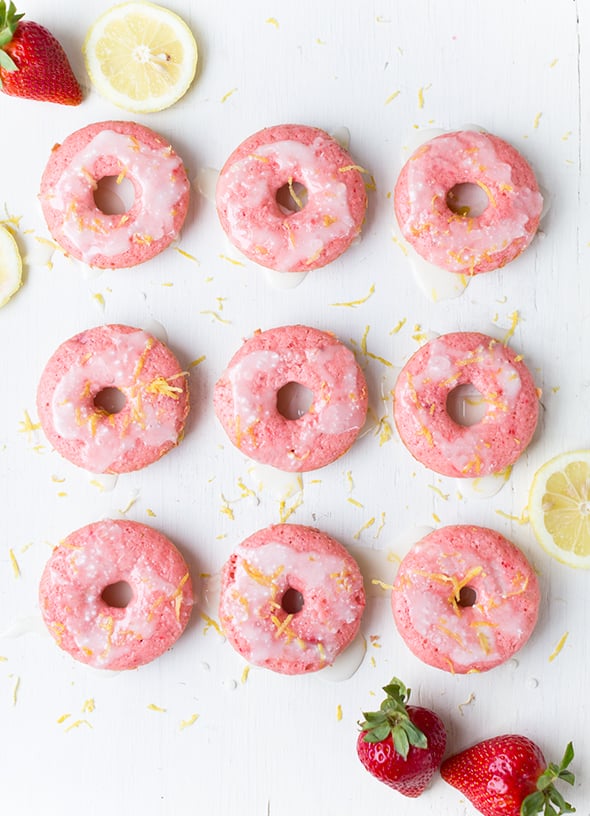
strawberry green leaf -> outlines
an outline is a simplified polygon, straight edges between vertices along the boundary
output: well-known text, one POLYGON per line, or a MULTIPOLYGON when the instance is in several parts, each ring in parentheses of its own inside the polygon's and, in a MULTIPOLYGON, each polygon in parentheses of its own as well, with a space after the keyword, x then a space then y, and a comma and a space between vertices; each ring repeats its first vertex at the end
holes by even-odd
POLYGON ((363 740, 374 744, 390 737, 398 754, 406 760, 411 746, 427 749, 427 739, 425 735, 410 719, 406 705, 410 692, 400 680, 394 678, 387 686, 383 687, 386 697, 381 704, 379 710, 375 712, 363 712, 364 720, 358 724, 364 733, 363 740))
POLYGON ((392 733, 395 750, 406 760, 408 754, 410 745, 407 733, 403 728, 395 728, 392 733))
POLYGON ((555 781, 563 781, 573 786, 576 777, 567 768, 574 757, 573 745, 570 741, 567 746, 560 764, 550 763, 547 768, 539 777, 536 784, 537 790, 524 799, 520 812, 521 816, 534 816, 541 813, 545 816, 561 816, 561 814, 574 813, 575 809, 564 798, 554 785, 555 781))
POLYGON ((544 805, 545 798, 542 792, 537 791, 526 797, 521 806, 520 816, 537 816, 541 811, 544 805))
POLYGON ((0 67, 5 70, 11 72, 17 70, 17 66, 9 55, 4 51, 0 49, 0 67))

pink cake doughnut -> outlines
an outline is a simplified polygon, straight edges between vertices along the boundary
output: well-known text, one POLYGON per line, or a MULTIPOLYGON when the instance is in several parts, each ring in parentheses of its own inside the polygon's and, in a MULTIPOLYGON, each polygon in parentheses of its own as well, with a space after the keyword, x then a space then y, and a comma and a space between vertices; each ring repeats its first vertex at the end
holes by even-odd
POLYGON ((471 275, 496 269, 514 259, 528 246, 538 227, 543 205, 535 176, 530 166, 517 150, 497 136, 483 132, 468 130, 439 135, 418 148, 403 167, 395 188, 394 200, 396 216, 404 237, 424 259, 436 266, 452 272, 471 275), (458 214, 449 208, 446 196, 457 184, 477 184, 488 196, 488 205, 482 214, 476 217, 458 214))
POLYGON ((53 149, 42 178, 40 200, 47 224, 54 238, 68 254, 92 266, 103 268, 125 268, 147 261, 167 247, 178 234, 186 217, 189 201, 190 184, 181 160, 167 141, 147 127, 130 122, 107 121, 93 124, 76 131, 53 149), (94 193, 100 180, 106 177, 127 178, 133 185, 136 200, 125 214, 106 214, 95 204, 94 193))
POLYGON ((214 407, 216 414, 233 444, 249 457, 284 471, 302 472, 320 468, 334 461, 350 448, 364 424, 368 403, 367 389, 364 376, 351 351, 330 334, 307 326, 297 325, 276 328, 256 333, 241 346, 216 384, 214 392, 214 407), (308 411, 297 419, 288 419, 278 411, 277 398, 280 389, 290 383, 297 383, 313 392, 313 401, 308 411))
POLYGON ((483 334, 471 332, 458 332, 440 336, 421 347, 404 366, 394 389, 394 418, 400 437, 412 455, 428 468, 447 476, 476 478, 501 471, 515 462, 528 445, 536 427, 538 412, 538 394, 531 374, 520 357, 500 342, 483 334), (487 411, 480 421, 470 426, 458 425, 447 411, 447 397, 457 386, 471 384, 481 393, 487 411))
POLYGON ((248 138, 230 155, 219 176, 216 194, 217 211, 223 228, 234 245, 251 260, 265 267, 284 272, 306 272, 326 265, 341 255, 359 233, 364 219, 367 201, 363 179, 358 167, 336 140, 320 129, 298 125, 280 125, 262 130, 248 138), (293 188, 296 183, 302 184, 307 192, 307 201, 299 211, 293 212, 277 203, 277 192, 288 185, 294 201, 303 203, 293 188))
POLYGON ((189 408, 187 377, 172 352, 156 338, 142 330, 122 325, 105 325, 82 332, 61 344, 49 360, 40 379, 37 395, 37 404, 40 422, 49 441, 60 454, 73 463, 95 473, 121 473, 139 469, 157 460, 180 441, 189 408), (111 413, 100 406, 101 395, 113 388, 125 403, 120 411, 111 413))
POLYGON ((177 549, 166 537, 147 525, 125 520, 104 520, 86 526, 72 533, 54 549, 41 577, 39 593, 40 607, 44 621, 58 645, 77 660, 99 668, 115 670, 133 669, 158 657, 175 643, 187 625, 193 605, 192 583, 186 563, 177 549), (126 605, 110 605, 102 595, 121 582, 127 585, 132 597, 126 605))
POLYGON ((497 532, 477 526, 455 525, 437 529, 415 544, 402 561, 396 577, 391 597, 393 615, 399 632, 409 649, 420 659, 431 666, 455 673, 479 672, 488 670, 506 661, 526 643, 537 621, 540 598, 538 583, 534 572, 524 555, 517 547, 497 532))
POLYGON ((365 604, 363 580, 356 562, 339 542, 316 529, 300 525, 280 524, 260 530, 241 543, 222 568, 219 614, 223 630, 233 647, 250 663, 284 674, 298 674, 317 671, 331 665, 339 653, 349 645, 357 634, 365 604))

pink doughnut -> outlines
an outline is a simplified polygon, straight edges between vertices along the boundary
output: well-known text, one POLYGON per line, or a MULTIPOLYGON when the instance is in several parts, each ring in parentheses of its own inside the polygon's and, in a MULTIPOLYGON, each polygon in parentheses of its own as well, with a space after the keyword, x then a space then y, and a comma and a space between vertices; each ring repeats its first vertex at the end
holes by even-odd
POLYGON ((533 379, 522 358, 500 342, 483 334, 471 332, 458 332, 440 336, 421 347, 404 366, 394 389, 394 418, 400 437, 412 455, 428 468, 447 476, 476 478, 501 471, 515 462, 530 442, 536 426, 538 414, 538 396, 533 379), (458 425, 447 411, 447 397, 457 386, 471 384, 481 393, 487 411, 480 421, 470 426, 458 425))
POLYGON ((148 128, 131 122, 107 121, 90 125, 69 135, 62 144, 54 147, 42 178, 40 194, 41 205, 49 228, 54 238, 67 253, 87 264, 102 268, 130 267, 148 260, 166 248, 179 233, 188 209, 190 185, 181 160, 166 140, 148 128), (107 214, 97 207, 93 196, 99 181, 106 177, 128 178, 133 185, 136 200, 125 214, 107 214))
POLYGON ((542 211, 543 202, 533 170, 519 152, 500 138, 484 132, 466 130, 437 136, 417 149, 403 167, 395 188, 394 200, 396 216, 404 237, 424 259, 436 266, 452 272, 472 275, 501 267, 518 256, 528 245, 536 232, 542 211), (476 217, 458 214, 449 209, 446 196, 457 184, 476 184, 487 194, 488 204, 483 213, 476 217))
POLYGON ((158 657, 175 643, 187 625, 193 605, 192 583, 186 563, 174 545, 160 533, 144 524, 123 520, 104 520, 86 526, 72 533, 54 549, 41 577, 39 593, 41 612, 46 625, 59 646, 77 660, 99 668, 115 670, 133 669, 158 657), (125 582, 132 597, 126 605, 109 605, 108 589, 125 582))
POLYGON ((251 260, 265 267, 284 272, 306 272, 326 265, 341 255, 359 233, 364 219, 367 201, 363 179, 358 167, 336 140, 320 129, 298 125, 281 125, 264 129, 245 140, 228 158, 219 177, 216 194, 217 210, 223 228, 234 245, 251 260), (294 188, 295 183, 302 184, 307 192, 307 203, 297 212, 281 207, 277 201, 277 192, 287 185, 294 201, 301 202, 294 188))
POLYGON ((457 525, 437 529, 415 544, 402 561, 396 577, 391 597, 393 615, 399 632, 409 649, 420 659, 431 666, 455 673, 479 672, 488 670, 506 661, 526 643, 537 621, 540 598, 537 578, 526 558, 517 547, 497 532, 477 526, 457 525))
POLYGON ((357 634, 365 604, 363 580, 357 564, 339 542, 316 529, 299 525, 279 524, 260 530, 242 542, 227 561, 222 570, 219 612, 222 628, 233 647, 250 663, 284 674, 299 674, 316 671, 331 665, 340 652, 348 646, 357 634))
POLYGON ((170 350, 153 336, 139 329, 121 325, 105 325, 82 332, 61 344, 49 360, 40 379, 37 395, 37 404, 40 422, 49 441, 60 454, 76 465, 96 473, 121 473, 139 469, 157 460, 180 441, 189 408, 189 399, 186 375, 170 350), (113 388, 125 402, 120 411, 111 413, 100 406, 101 395, 113 388))
POLYGON ((330 334, 306 326, 298 325, 281 327, 255 333, 236 353, 214 388, 214 407, 216 414, 233 444, 249 457, 284 471, 304 472, 323 467, 344 454, 353 444, 365 421, 368 403, 365 378, 351 351, 330 334), (307 413, 297 419, 288 419, 279 412, 277 404, 278 391, 288 383, 296 383, 313 391, 313 401, 307 413))

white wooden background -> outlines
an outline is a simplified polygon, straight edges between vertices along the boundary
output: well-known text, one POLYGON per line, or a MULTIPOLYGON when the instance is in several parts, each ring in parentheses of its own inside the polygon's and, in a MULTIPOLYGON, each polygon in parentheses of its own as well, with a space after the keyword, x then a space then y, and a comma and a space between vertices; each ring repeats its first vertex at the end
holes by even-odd
MULTIPOLYGON (((200 600, 188 630, 171 653, 136 671, 109 676, 75 663, 41 632, 0 638, 0 806, 5 814, 199 813, 287 816, 395 812, 407 814, 470 814, 473 808, 438 778, 419 800, 406 800, 368 776, 355 756, 356 720, 394 674, 414 689, 414 701, 436 708, 448 726, 450 752, 491 735, 515 731, 532 736, 553 759, 574 739, 578 782, 570 796, 583 816, 590 813, 588 673, 589 575, 560 565, 541 552, 528 526, 513 520, 523 512, 532 475, 542 462, 563 450, 589 446, 590 379, 586 335, 590 310, 589 108, 590 6, 585 0, 297 0, 168 1, 195 31, 200 49, 199 77, 187 97, 167 111, 137 118, 172 140, 193 178, 204 168, 219 168, 239 141, 265 125, 292 121, 350 133, 352 154, 376 179, 362 240, 339 260, 290 291, 272 288, 259 268, 237 261, 218 224, 212 203, 197 193, 178 246, 199 263, 171 249, 139 268, 92 275, 57 253, 51 259, 38 239, 48 236, 35 196, 51 146, 79 127, 100 120, 132 117, 88 90, 83 105, 72 109, 0 97, 0 217, 19 216, 18 241, 29 256, 24 287, 0 313, 1 402, 0 445, 0 632, 36 629, 38 579, 53 546, 74 528, 112 514, 151 523, 175 541, 189 561, 200 600), (484 675, 453 676, 425 666, 409 653, 394 628, 386 594, 373 588, 362 628, 368 644, 366 657, 353 677, 340 683, 318 676, 289 678, 254 669, 243 683, 244 662, 200 615, 212 611, 200 574, 216 574, 233 547, 250 533, 280 519, 293 506, 290 521, 318 526, 364 556, 372 553, 383 581, 391 580, 394 566, 385 567, 389 550, 400 556, 422 527, 462 522, 492 526, 521 546, 539 571, 543 600, 538 627, 518 657, 484 675), (387 393, 397 370, 427 334, 471 329, 504 336, 516 311, 519 319, 510 343, 524 355, 543 391, 544 413, 532 444, 501 493, 478 499, 413 462, 395 435, 383 445, 371 428, 346 457, 321 471, 302 476, 301 490, 284 499, 289 485, 265 482, 227 441, 211 410, 212 384, 243 338, 257 329, 301 321, 335 333, 358 351, 368 376, 375 416, 391 418, 387 393), (503 270, 477 277, 460 298, 433 303, 419 290, 400 244, 390 193, 416 130, 450 128, 476 123, 513 143, 532 163, 551 202, 540 233, 526 253, 503 270), (186 438, 178 449, 142 472, 122 476, 104 491, 51 450, 40 431, 22 432, 26 411, 36 423, 35 390, 44 363, 60 342, 89 326, 118 321, 151 328, 160 323, 183 364, 205 356, 191 376, 193 408, 186 438), (549 660, 566 631, 565 647, 549 660), (20 566, 16 577, 9 550, 20 566)), ((111 4, 105 0, 22 0, 27 16, 47 25, 63 41, 79 77, 88 86, 79 48, 89 24, 111 4)))

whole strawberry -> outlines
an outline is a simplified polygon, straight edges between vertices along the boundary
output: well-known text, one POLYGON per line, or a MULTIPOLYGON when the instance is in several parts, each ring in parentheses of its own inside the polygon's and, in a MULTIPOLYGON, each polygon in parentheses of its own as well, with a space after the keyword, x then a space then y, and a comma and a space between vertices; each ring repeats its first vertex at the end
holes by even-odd
POLYGON ((359 723, 361 730, 357 742, 357 753, 364 767, 378 779, 408 797, 417 797, 423 792, 439 767, 446 745, 446 731, 440 718, 432 711, 426 708, 406 705, 411 693, 399 679, 393 678, 390 684, 382 689, 387 694, 378 712, 364 712, 365 721, 359 723))
POLYGON ((443 779, 463 793, 484 816, 534 816, 538 814, 553 815, 576 812, 553 785, 558 779, 573 785, 575 779, 573 773, 567 769, 574 756, 572 742, 567 745, 561 764, 547 764, 540 748, 528 738, 518 735, 505 735, 483 741, 445 760, 440 768, 443 779))
POLYGON ((0 0, 0 89, 8 95, 69 105, 78 105, 82 100, 82 92, 63 49, 55 37, 44 27, 34 22, 27 21, 21 22, 22 14, 18 14, 12 1, 7 8, 5 0, 0 0))

